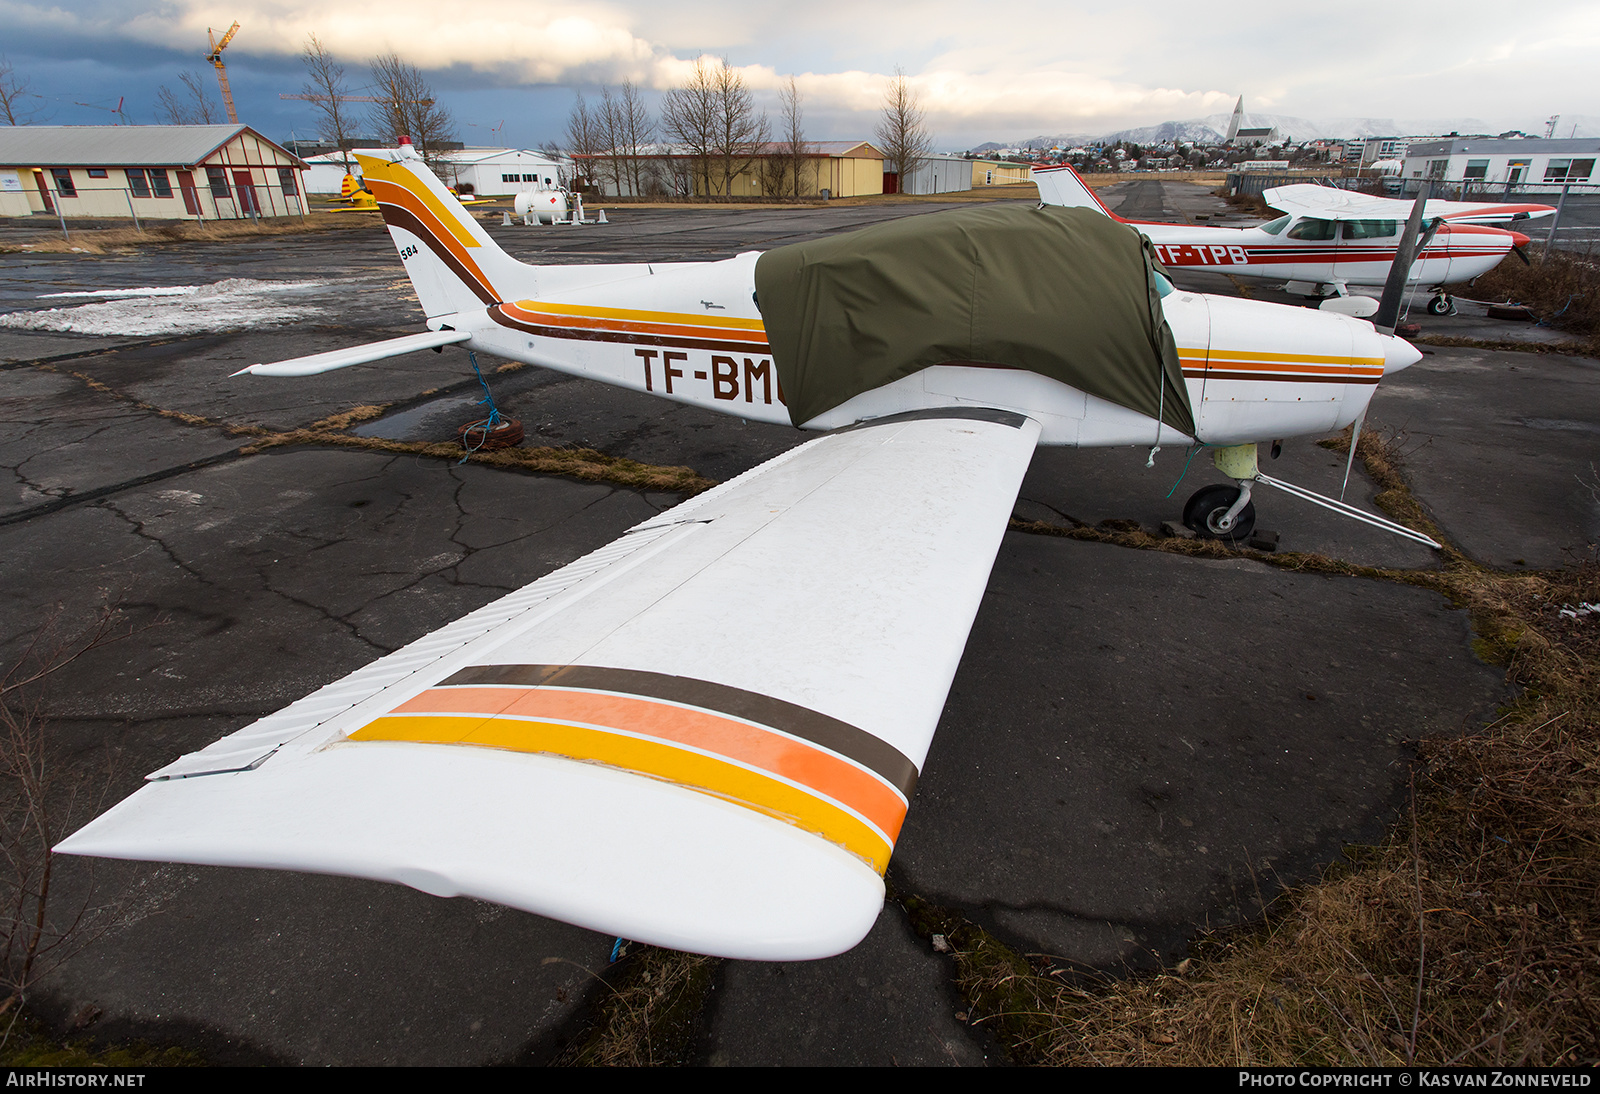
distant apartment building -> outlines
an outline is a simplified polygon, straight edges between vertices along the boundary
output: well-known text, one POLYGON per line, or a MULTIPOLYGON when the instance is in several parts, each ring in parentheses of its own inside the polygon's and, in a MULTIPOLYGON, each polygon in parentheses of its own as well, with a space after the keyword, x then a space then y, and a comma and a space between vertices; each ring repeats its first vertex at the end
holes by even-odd
POLYGON ((1600 184, 1594 168, 1600 159, 1600 138, 1546 139, 1453 138, 1412 143, 1405 156, 1402 175, 1408 181, 1426 178, 1439 182, 1460 184, 1485 191, 1515 187, 1522 193, 1555 193, 1567 184, 1600 184))

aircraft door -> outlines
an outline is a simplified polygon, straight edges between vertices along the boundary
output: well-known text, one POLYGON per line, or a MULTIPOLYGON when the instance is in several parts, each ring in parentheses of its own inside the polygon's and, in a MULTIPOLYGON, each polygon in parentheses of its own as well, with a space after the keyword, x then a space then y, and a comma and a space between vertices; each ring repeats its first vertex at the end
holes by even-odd
POLYGON ((1299 217, 1284 234, 1290 260, 1282 268, 1283 276, 1289 280, 1324 282, 1334 279, 1338 249, 1338 225, 1336 221, 1314 217, 1299 217))
POLYGON ((1337 261, 1338 276, 1347 279, 1377 279, 1381 284, 1394 257, 1403 225, 1398 219, 1347 219, 1339 224, 1339 238, 1340 255, 1337 261))

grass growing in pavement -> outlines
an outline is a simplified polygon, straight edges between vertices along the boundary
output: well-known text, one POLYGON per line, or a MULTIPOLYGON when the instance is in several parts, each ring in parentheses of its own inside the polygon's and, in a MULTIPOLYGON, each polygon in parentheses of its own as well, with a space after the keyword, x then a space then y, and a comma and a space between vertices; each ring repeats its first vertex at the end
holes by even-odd
POLYGON ((587 1030, 554 1061, 563 1066, 662 1066, 692 1062, 692 1053, 719 959, 641 945, 622 959, 607 976, 587 1030))
POLYGON ((1543 323, 1585 338, 1587 352, 1600 355, 1600 261, 1593 253, 1581 254, 1557 249, 1541 255, 1542 247, 1536 244, 1529 247, 1531 264, 1526 264, 1514 256, 1509 256, 1497 267, 1468 284, 1450 286, 1453 295, 1480 301, 1526 304, 1543 323))
MULTIPOLYGON (((1471 613, 1480 654, 1504 666, 1520 694, 1496 723, 1472 735, 1421 740, 1410 812, 1379 847, 1353 849, 1321 881, 1285 892, 1270 907, 1264 924, 1198 937, 1187 960, 1159 974, 1061 983, 945 909, 938 912, 973 1019, 990 1026, 1020 1061, 1062 1064, 1210 1065, 1592 1064, 1600 1060, 1600 617, 1580 607, 1600 603, 1600 556, 1551 573, 1502 573, 1447 548, 1441 572, 1365 570, 1364 576, 1435 586, 1471 613)), ((1358 454, 1382 489, 1378 503, 1397 518, 1435 533, 1399 474, 1394 444, 1364 437, 1358 454)), ((1067 534, 1098 539, 1131 535, 1079 528, 1067 534)))

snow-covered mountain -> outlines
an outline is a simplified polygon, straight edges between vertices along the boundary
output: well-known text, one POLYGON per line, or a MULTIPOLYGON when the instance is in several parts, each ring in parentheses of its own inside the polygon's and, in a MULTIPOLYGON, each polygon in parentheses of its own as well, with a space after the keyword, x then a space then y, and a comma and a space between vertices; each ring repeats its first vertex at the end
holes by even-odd
MULTIPOLYGON (((1242 128, 1276 127, 1279 134, 1298 141, 1321 139, 1345 140, 1359 137, 1464 134, 1497 134, 1508 127, 1476 118, 1423 119, 1351 117, 1316 121, 1294 116, 1246 112, 1243 117, 1242 128)), ((1121 140, 1143 145, 1154 145, 1169 141, 1216 144, 1225 139, 1232 116, 1229 112, 1183 121, 1173 121, 1104 133, 1043 135, 1010 144, 989 143, 976 150, 981 151, 1012 147, 1065 147, 1094 143, 1109 143, 1121 140)), ((1555 137, 1600 137, 1600 117, 1585 115, 1563 115, 1556 126, 1555 137)), ((1542 136, 1547 119, 1529 119, 1520 126, 1529 136, 1542 136)))

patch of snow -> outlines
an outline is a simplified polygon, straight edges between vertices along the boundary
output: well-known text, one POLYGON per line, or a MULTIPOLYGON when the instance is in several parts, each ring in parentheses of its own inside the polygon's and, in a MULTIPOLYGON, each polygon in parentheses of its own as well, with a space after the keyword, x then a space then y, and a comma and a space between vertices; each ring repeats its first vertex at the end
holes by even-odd
POLYGON ((190 295, 200 290, 201 286, 178 286, 174 287, 151 287, 101 290, 97 291, 77 291, 42 294, 36 299, 82 298, 118 298, 190 295))
MULTIPOLYGON (((183 287, 173 290, 139 290, 143 294, 70 307, 0 314, 0 326, 15 329, 116 336, 147 336, 249 329, 284 324, 324 314, 328 281, 269 281, 235 278, 208 285, 183 287)), ((88 294, 107 297, 111 293, 88 294)))

